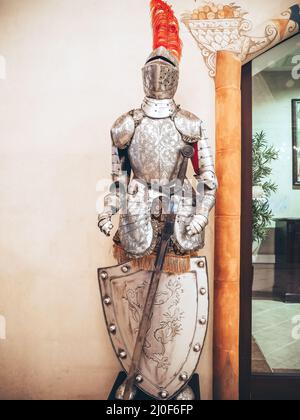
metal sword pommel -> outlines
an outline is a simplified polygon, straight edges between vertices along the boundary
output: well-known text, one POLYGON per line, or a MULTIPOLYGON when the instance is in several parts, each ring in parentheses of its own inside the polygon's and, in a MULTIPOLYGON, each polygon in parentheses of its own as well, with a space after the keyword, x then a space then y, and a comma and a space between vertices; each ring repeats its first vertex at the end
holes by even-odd
POLYGON ((181 153, 184 158, 189 159, 193 157, 194 155, 194 148, 192 146, 188 145, 186 146, 181 149, 181 153))

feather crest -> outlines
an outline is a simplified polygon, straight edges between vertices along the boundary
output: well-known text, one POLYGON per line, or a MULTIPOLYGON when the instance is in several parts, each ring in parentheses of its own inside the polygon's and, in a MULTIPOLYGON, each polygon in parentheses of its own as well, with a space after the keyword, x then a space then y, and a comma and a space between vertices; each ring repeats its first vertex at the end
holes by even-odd
POLYGON ((151 10, 153 33, 153 48, 154 50, 160 47, 164 47, 170 51, 179 61, 182 54, 182 43, 180 39, 179 32, 179 24, 177 19, 171 7, 167 3, 162 0, 151 0, 151 10))

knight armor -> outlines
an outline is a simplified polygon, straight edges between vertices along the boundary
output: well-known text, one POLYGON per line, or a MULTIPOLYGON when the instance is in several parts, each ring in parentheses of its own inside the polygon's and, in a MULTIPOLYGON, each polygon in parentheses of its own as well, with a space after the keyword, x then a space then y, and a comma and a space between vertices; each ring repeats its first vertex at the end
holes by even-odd
POLYGON ((140 108, 132 110, 118 118, 111 129, 112 149, 112 185, 110 193, 105 197, 103 211, 99 216, 99 229, 109 237, 113 228, 112 216, 120 212, 119 228, 114 238, 114 253, 119 266, 98 270, 103 301, 113 300, 114 312, 104 303, 109 334, 112 335, 112 326, 123 331, 118 338, 115 329, 113 344, 118 357, 127 373, 138 329, 150 273, 155 269, 155 262, 163 224, 163 200, 171 191, 175 199, 175 209, 176 215, 173 234, 169 243, 162 276, 157 294, 157 303, 153 308, 152 325, 148 333, 141 368, 141 376, 144 380, 135 384, 157 399, 171 398, 184 388, 197 366, 207 327, 201 320, 208 318, 208 285, 205 259, 199 256, 199 251, 204 247, 205 229, 209 220, 209 214, 215 204, 217 182, 212 154, 202 121, 193 114, 182 109, 174 100, 179 78, 179 63, 181 55, 181 43, 179 37, 179 26, 171 8, 162 0, 151 0, 151 7, 154 36, 154 48, 142 70, 145 97, 140 108), (194 183, 187 179, 187 168, 182 150, 188 145, 193 147, 192 166, 194 170, 194 183), (196 297, 200 290, 204 291, 202 304, 196 297), (181 350, 178 346, 180 342, 185 344, 181 350), (176 373, 182 371, 180 380, 176 373), (192 350, 190 343, 196 340, 192 350))

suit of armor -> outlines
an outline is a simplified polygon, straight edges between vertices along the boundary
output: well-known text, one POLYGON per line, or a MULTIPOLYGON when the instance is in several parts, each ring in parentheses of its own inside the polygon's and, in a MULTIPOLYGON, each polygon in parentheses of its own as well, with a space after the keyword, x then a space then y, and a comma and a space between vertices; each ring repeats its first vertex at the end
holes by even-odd
MULTIPOLYGON (((125 114, 116 121, 111 131, 112 140, 113 180, 116 186, 115 192, 108 195, 105 200, 105 210, 99 217, 99 227, 108 236, 113 228, 111 221, 112 215, 119 211, 121 206, 119 185, 126 172, 129 179, 126 213, 121 215, 119 231, 116 240, 122 247, 129 258, 139 258, 152 253, 155 249, 159 232, 157 220, 152 211, 154 199, 158 196, 152 192, 158 184, 162 189, 178 179, 178 173, 183 158, 180 152, 187 143, 194 146, 193 166, 198 184, 197 191, 202 191, 202 197, 198 197, 198 206, 193 206, 192 199, 186 198, 183 204, 179 203, 178 213, 173 240, 174 251, 181 254, 200 250, 204 245, 204 230, 208 222, 209 213, 214 206, 217 187, 212 153, 207 141, 201 120, 189 112, 180 109, 173 99, 178 83, 178 62, 165 47, 160 47, 151 54, 143 70, 144 76, 144 88, 146 95, 141 107, 125 114)), ((192 187, 186 179, 184 189, 191 191, 192 187)))
MULTIPOLYGON (((193 114, 182 109, 174 101, 179 79, 179 61, 181 48, 171 49, 157 42, 143 69, 143 78, 145 98, 140 108, 128 112, 120 117, 114 124, 111 131, 112 145, 112 174, 113 184, 110 194, 106 195, 104 211, 99 215, 99 229, 109 237, 113 228, 112 216, 120 212, 119 229, 114 239, 116 256, 119 264, 132 262, 133 266, 145 270, 153 270, 153 261, 149 263, 152 256, 156 254, 162 227, 162 200, 172 189, 176 198, 176 217, 173 236, 170 242, 167 260, 183 262, 178 264, 166 264, 164 271, 170 276, 190 272, 190 261, 204 245, 204 234, 208 221, 210 211, 214 207, 217 186, 212 153, 208 143, 202 121, 193 114), (184 158, 181 152, 186 145, 192 146, 194 150, 192 161, 196 182, 196 187, 186 178, 187 167, 183 163, 184 158)), ((156 10, 162 10, 170 12, 170 8, 161 0, 152 0, 153 25, 156 10)), ((161 338, 157 339, 157 330, 153 335, 154 339, 161 342, 161 338)), ((107 274, 106 270, 102 275, 102 281, 107 274)), ((139 303, 135 299, 132 305, 139 303)), ((153 354, 149 359, 154 360, 153 354)))

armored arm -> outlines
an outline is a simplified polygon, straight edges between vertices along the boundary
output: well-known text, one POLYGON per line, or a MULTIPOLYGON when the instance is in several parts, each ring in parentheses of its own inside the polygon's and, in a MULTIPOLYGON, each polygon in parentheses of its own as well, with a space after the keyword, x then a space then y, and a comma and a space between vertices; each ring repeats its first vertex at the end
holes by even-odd
POLYGON ((194 144, 194 149, 195 151, 193 159, 193 165, 195 173, 195 177, 198 182, 197 189, 198 194, 200 194, 197 201, 196 214, 190 226, 187 227, 189 235, 193 235, 201 232, 207 226, 210 212, 215 205, 216 195, 218 184, 215 172, 214 161, 212 151, 210 147, 201 122, 200 123, 200 137, 198 142, 194 144))
POLYGON ((135 132, 135 123, 133 118, 129 112, 118 119, 113 126, 111 131, 112 145, 112 183, 109 194, 104 197, 104 210, 98 217, 98 225, 100 229, 105 235, 110 236, 110 233, 113 228, 112 220, 112 216, 118 212, 122 206, 122 197, 125 197, 125 187, 127 184, 131 174, 131 168, 128 156, 127 149, 135 132))
POLYGON ((192 161, 195 173, 195 177, 198 181, 196 198, 197 198, 195 215, 191 223, 187 227, 187 233, 191 236, 201 233, 207 225, 210 211, 214 207, 217 188, 217 183, 212 152, 210 147, 202 125, 202 121, 197 117, 189 112, 180 109, 175 118, 175 123, 177 128, 182 135, 185 142, 194 146, 194 155, 192 161))

